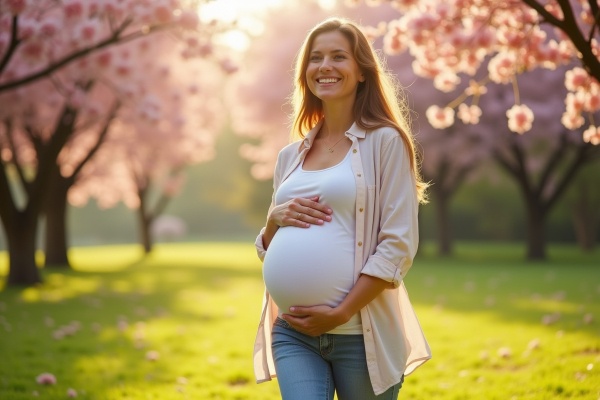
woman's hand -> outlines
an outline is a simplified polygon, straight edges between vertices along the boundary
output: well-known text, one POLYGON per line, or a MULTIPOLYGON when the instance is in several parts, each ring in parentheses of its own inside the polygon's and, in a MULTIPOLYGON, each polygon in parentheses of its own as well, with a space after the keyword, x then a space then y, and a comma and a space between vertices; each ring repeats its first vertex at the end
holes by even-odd
POLYGON ((317 305, 319 306, 303 307, 295 306, 290 308, 290 312, 297 314, 301 314, 301 316, 295 316, 287 314, 282 314, 282 318, 286 321, 296 330, 307 335, 315 337, 332 330, 337 327, 347 322, 348 318, 343 314, 339 308, 334 308, 324 305, 317 305))
POLYGON ((318 203, 319 197, 317 196, 310 198, 295 198, 285 203, 273 208, 268 218, 268 221, 278 226, 293 226, 307 228, 312 224, 317 225, 321 225, 326 221, 331 221, 331 216, 332 210, 328 207, 322 204, 318 203))

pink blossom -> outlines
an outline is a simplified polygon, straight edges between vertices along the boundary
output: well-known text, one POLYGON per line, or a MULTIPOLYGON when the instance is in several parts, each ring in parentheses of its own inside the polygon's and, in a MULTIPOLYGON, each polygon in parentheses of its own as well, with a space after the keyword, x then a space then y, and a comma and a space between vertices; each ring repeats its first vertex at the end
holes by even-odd
POLYGON ((481 110, 478 106, 474 105, 468 106, 462 102, 459 106, 459 110, 457 114, 458 118, 462 120, 466 124, 479 124, 479 119, 482 114, 481 110))
POLYGON ((515 105, 505 113, 509 119, 508 126, 511 131, 516 132, 522 134, 530 130, 534 119, 534 115, 530 108, 525 105, 515 105))
POLYGON ((111 51, 105 50, 100 52, 99 53, 96 57, 96 59, 97 65, 103 68, 106 68, 110 66, 112 61, 113 55, 111 51))
POLYGON ((585 97, 585 92, 579 91, 575 93, 568 93, 565 100, 566 108, 567 112, 574 114, 579 114, 583 111, 584 107, 585 97))
POLYGON ((71 388, 70 387, 67 391, 67 397, 72 398, 77 397, 77 391, 75 389, 71 388))
POLYGON ((579 67, 575 67, 565 73, 565 85, 568 90, 574 92, 578 91, 580 89, 586 90, 590 84, 590 77, 584 69, 579 67))
POLYGON ((583 132, 583 140, 588 143, 590 143, 594 145, 599 145, 600 143, 600 127, 591 126, 583 132))
POLYGON ((96 40, 100 33, 100 24, 98 20, 86 20, 77 27, 76 32, 76 39, 78 39, 84 43, 91 43, 96 40))
POLYGON ((238 70, 238 66, 231 60, 226 58, 221 61, 221 67, 224 72, 228 74, 232 74, 238 70))
POLYGON ((434 79, 434 86, 439 90, 445 92, 449 92, 453 91, 456 87, 456 85, 460 83, 460 79, 457 75, 453 73, 448 71, 444 71, 436 76, 434 79))
POLYGON ((580 127, 584 124, 585 120, 581 115, 582 114, 573 113, 568 111, 562 114, 561 123, 568 129, 572 130, 576 129, 580 127))
POLYGON ((599 110, 600 110, 600 91, 596 90, 596 91, 591 90, 586 93, 585 92, 584 101, 584 109, 589 112, 593 113, 599 110))
POLYGON ((42 373, 36 377, 36 380, 38 384, 49 385, 55 385, 57 381, 54 375, 50 373, 42 373))
POLYGON ((39 29, 39 25, 36 21, 29 19, 21 19, 18 29, 18 35, 19 39, 24 40, 30 39, 37 35, 39 29))
POLYGON ((441 108, 436 105, 431 105, 426 111, 426 116, 429 122, 434 128, 438 129, 442 129, 452 125, 454 123, 454 119, 455 111, 451 108, 447 107, 441 108))
POLYGON ((70 19, 74 19, 83 17, 84 11, 84 6, 82 0, 68 0, 64 2, 63 11, 66 18, 70 19))
POLYGON ((489 76, 491 80, 497 83, 501 83, 505 84, 509 82, 516 72, 516 61, 515 57, 513 53, 507 53, 503 52, 499 53, 491 59, 488 65, 489 76))
POLYGON ((22 45, 20 53, 24 60, 31 65, 33 65, 43 60, 44 56, 45 45, 43 41, 39 40, 29 40, 22 45))
POLYGON ((60 24, 58 20, 51 18, 47 18, 41 21, 39 26, 39 30, 42 35, 47 38, 51 38, 55 36, 60 30, 60 24))
MULTIPOLYGON (((590 324, 593 320, 593 315, 590 313, 588 313, 584 315, 583 320, 584 324, 590 324)), ((592 368, 587 368, 590 369, 592 368)))
POLYGON ((157 22, 162 23, 166 23, 170 22, 173 16, 172 12, 170 8, 167 4, 163 3, 158 3, 160 4, 155 5, 153 11, 154 18, 155 18, 157 22))
POLYGON ((16 15, 20 14, 24 11, 27 6, 28 1, 26 0, 5 0, 4 5, 12 15, 16 15))
POLYGON ((199 22, 199 18, 196 12, 189 10, 187 10, 182 12, 178 18, 178 22, 182 28, 189 30, 193 30, 197 28, 199 22))

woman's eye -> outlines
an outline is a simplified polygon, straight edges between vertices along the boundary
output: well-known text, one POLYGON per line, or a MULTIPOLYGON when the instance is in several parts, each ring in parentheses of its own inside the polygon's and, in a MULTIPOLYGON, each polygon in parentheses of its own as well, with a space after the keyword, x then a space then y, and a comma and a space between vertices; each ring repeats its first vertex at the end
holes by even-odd
POLYGON ((316 61, 320 60, 320 57, 316 56, 313 56, 309 59, 312 61, 316 61))
POLYGON ((342 55, 337 55, 333 58, 338 59, 344 59, 346 58, 342 55))

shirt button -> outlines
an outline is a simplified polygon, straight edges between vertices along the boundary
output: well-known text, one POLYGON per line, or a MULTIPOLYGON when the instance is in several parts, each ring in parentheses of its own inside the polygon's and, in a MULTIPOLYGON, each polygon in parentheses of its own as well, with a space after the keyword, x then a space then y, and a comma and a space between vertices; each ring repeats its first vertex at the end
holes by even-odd
POLYGON ((363 208, 360 208, 359 211, 362 212, 363 212, 363 208))
POLYGON ((358 177, 362 177, 361 176, 360 172, 359 174, 357 174, 358 177))
POLYGON ((362 242, 358 242, 358 246, 362 246, 362 242))
POLYGON ((355 149, 354 148, 353 153, 356 153, 358 151, 355 149))
POLYGON ((368 332, 370 332, 370 329, 368 328, 365 330, 368 332))

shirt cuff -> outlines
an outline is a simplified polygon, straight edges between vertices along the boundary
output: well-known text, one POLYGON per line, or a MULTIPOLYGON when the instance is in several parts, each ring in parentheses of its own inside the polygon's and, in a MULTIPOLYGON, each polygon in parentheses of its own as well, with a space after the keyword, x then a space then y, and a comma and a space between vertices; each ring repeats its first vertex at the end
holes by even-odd
POLYGON ((402 259, 398 266, 383 258, 376 255, 371 255, 360 273, 375 277, 391 283, 395 288, 399 287, 402 280, 401 268, 407 258, 402 259))
POLYGON ((266 255, 266 249, 264 248, 263 239, 263 235, 267 227, 263 227, 260 232, 256 239, 255 244, 258 256, 261 261, 264 261, 264 259, 266 255))

